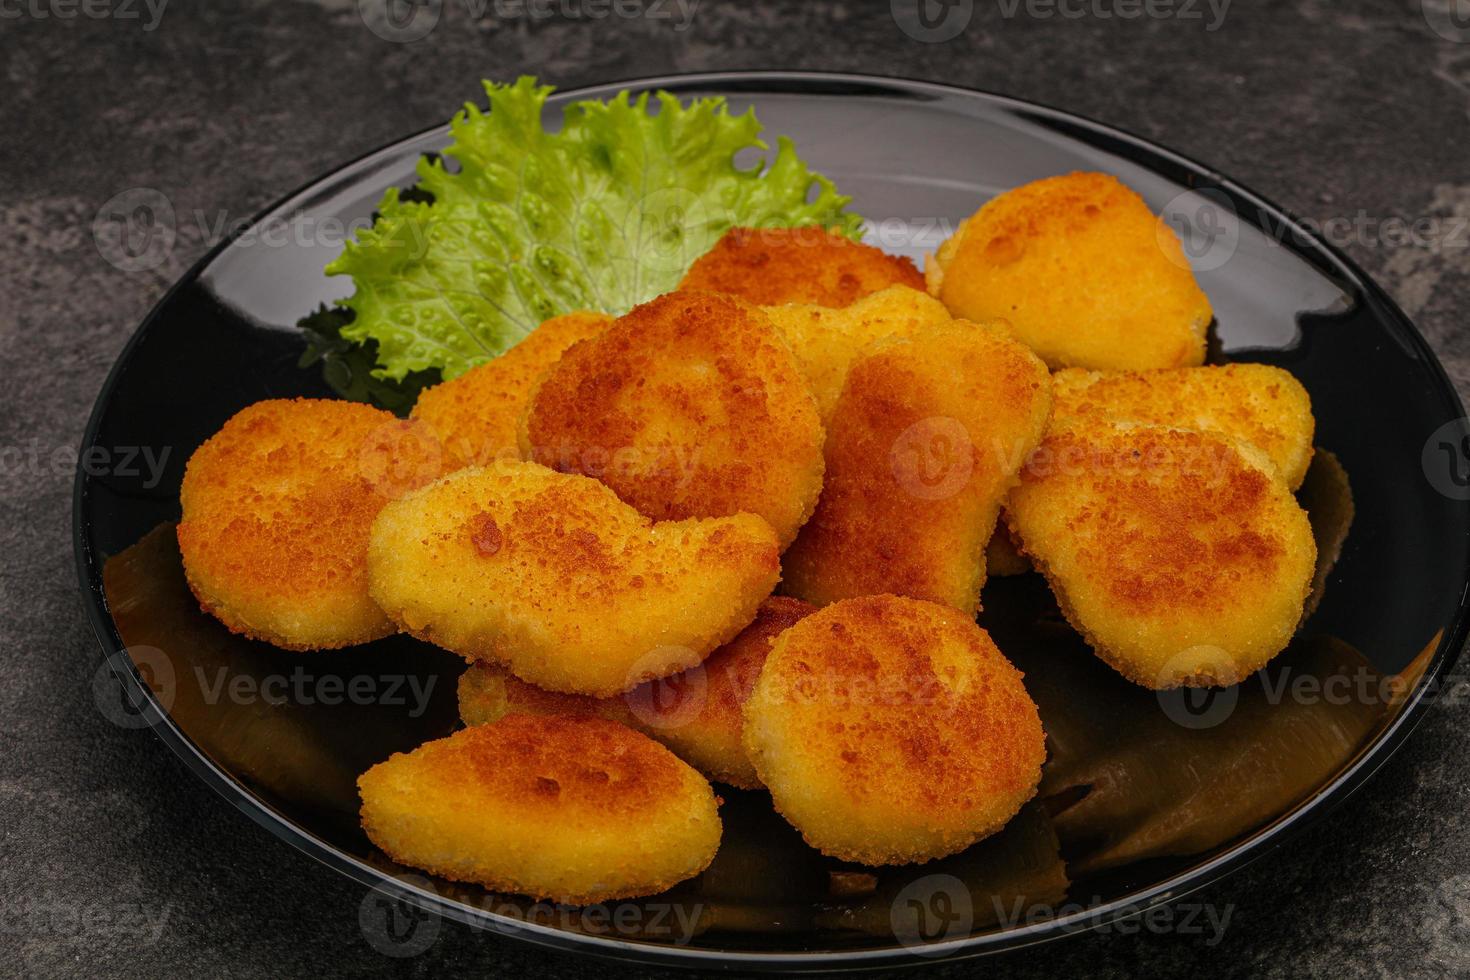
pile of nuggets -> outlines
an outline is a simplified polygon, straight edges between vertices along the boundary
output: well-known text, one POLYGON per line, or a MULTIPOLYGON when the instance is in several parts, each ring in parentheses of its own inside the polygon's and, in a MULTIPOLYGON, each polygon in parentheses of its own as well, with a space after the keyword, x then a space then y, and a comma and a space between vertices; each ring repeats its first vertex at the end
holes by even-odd
POLYGON ((1067 619, 1123 677, 1150 688, 1235 684, 1283 649, 1299 623, 1317 558, 1307 517, 1294 498, 1312 454, 1313 419, 1306 391, 1284 370, 1256 364, 1203 365, 1211 309, 1171 232, 1135 193, 1104 174, 1068 174, 1021 187, 984 204, 919 272, 912 263, 816 229, 733 230, 689 270, 680 288, 616 317, 580 312, 546 321, 506 354, 424 392, 408 420, 337 400, 266 401, 242 410, 192 456, 184 482, 178 535, 188 579, 202 606, 233 630, 291 649, 339 648, 401 631, 464 656, 460 732, 380 763, 360 777, 363 828, 392 859, 451 878, 545 899, 582 903, 657 893, 709 866, 721 839, 714 781, 769 793, 775 808, 825 855, 870 865, 923 862, 964 849, 1005 825, 1035 792, 1047 751, 1041 721, 1018 672, 975 620, 987 575, 1040 571, 1067 619))

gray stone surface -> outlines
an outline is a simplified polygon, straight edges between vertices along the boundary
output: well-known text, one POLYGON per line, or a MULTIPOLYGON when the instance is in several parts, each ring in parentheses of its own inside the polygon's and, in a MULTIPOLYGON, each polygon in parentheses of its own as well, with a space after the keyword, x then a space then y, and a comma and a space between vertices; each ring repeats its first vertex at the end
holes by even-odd
MULTIPOLYGON (((1204 19, 1038 18, 999 0, 976 0, 969 28, 947 44, 918 44, 896 29, 887 3, 698 3, 687 30, 651 19, 470 21, 464 0, 449 0, 439 28, 418 44, 387 43, 366 28, 353 1, 168 4, 157 22, 142 2, 10 0, 0 5, 0 446, 8 450, 0 475, 0 725, 0 971, 67 975, 468 973, 586 977, 616 973, 618 968, 531 950, 446 923, 431 950, 407 962, 380 957, 358 929, 362 890, 279 842, 206 790, 150 733, 118 730, 97 712, 89 684, 100 658, 78 600, 70 543, 71 453, 105 373, 139 319, 209 243, 186 232, 162 268, 128 275, 101 261, 89 229, 100 203, 130 186, 160 188, 182 210, 246 216, 288 189, 363 151, 439 120, 477 91, 477 78, 531 72, 565 86, 672 71, 769 67, 851 70, 919 77, 1015 94, 1123 126, 1214 165, 1306 217, 1437 218, 1446 234, 1424 248, 1361 237, 1342 243, 1413 315, 1463 389, 1470 388, 1470 247, 1454 219, 1470 218, 1470 47, 1433 31, 1450 0, 1236 0, 1214 32, 1204 19), (149 917, 157 935, 87 917, 79 931, 23 913, 36 902, 57 912, 149 917)), ((1466 691, 1457 687, 1430 712, 1410 744, 1326 822, 1202 896, 1233 914, 1222 943, 1181 935, 1091 935, 995 961, 936 969, 953 977, 982 969, 1023 976, 1192 974, 1380 976, 1470 972, 1470 833, 1466 691)))

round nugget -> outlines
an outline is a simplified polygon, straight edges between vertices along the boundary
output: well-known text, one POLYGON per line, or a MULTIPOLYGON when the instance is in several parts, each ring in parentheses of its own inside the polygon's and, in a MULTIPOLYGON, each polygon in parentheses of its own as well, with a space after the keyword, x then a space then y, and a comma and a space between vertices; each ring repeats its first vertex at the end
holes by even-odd
POLYGON ((1138 195, 1111 176, 1097 173, 1074 173, 1029 183, 990 200, 942 245, 929 267, 929 289, 958 317, 979 320, 1003 318, 1010 322, 1017 338, 1030 346, 1053 369, 1072 366, 1101 369, 1140 370, 1198 365, 1204 360, 1206 332, 1213 316, 1208 299, 1198 285, 1174 231, 1154 215, 1138 195))
POLYGON ((1077 418, 1049 434, 1029 460, 1007 502, 1006 518, 1027 554, 1049 582, 1064 614, 1101 658, 1133 682, 1153 689, 1234 685, 1262 667, 1288 644, 1300 621, 1317 559, 1311 524, 1264 452, 1221 435, 1157 426, 1077 418))
POLYGON ((794 228, 732 228, 712 249, 692 265, 679 287, 727 293, 759 305, 812 304, 828 307, 844 307, 869 294, 896 284, 923 290, 924 279, 910 259, 889 255, 878 249, 813 226, 794 228))
POLYGON ((190 457, 180 492, 182 515, 177 532, 186 577, 201 606, 233 631, 292 650, 345 647, 394 633, 394 625, 369 596, 366 565, 369 533, 374 518, 391 498, 436 476, 439 465, 436 446, 415 425, 365 405, 333 400, 298 399, 261 401, 238 413, 190 457))
POLYGON ((754 514, 658 523, 639 514, 594 479, 556 472, 531 462, 505 461, 487 469, 468 467, 385 506, 373 525, 367 551, 372 598, 407 632, 469 658, 500 662, 524 680, 548 690, 605 697, 694 666, 749 624, 779 578, 779 556, 772 528, 754 514))
POLYGON ((744 742, 777 808, 813 846, 832 857, 872 865, 922 862, 960 851, 1003 827, 1036 792, 1046 751, 1038 712, 1022 684, 1022 677, 969 616, 940 604, 885 595, 842 600, 802 620, 778 637, 745 710, 744 742))
POLYGON ((599 335, 571 347, 541 381, 524 415, 519 442, 524 457, 565 472, 581 473, 600 480, 640 512, 657 520, 726 516, 744 512, 760 515, 775 529, 784 548, 812 512, 821 489, 823 431, 816 404, 789 346, 762 312, 742 300, 707 292, 674 292, 635 308, 599 335))
POLYGON ((426 389, 419 395, 411 416, 426 423, 438 437, 443 451, 444 473, 474 465, 487 465, 499 459, 518 459, 517 430, 520 416, 538 379, 574 343, 595 335, 612 322, 612 317, 600 312, 573 312, 547 320, 509 350, 455 378, 426 389))
POLYGON ((497 722, 467 729, 382 762, 359 777, 362 825, 371 840, 394 860, 454 880, 476 882, 494 890, 570 904, 584 904, 656 894, 706 869, 717 851, 722 829, 710 783, 663 746, 623 726, 601 719, 511 715, 497 722))

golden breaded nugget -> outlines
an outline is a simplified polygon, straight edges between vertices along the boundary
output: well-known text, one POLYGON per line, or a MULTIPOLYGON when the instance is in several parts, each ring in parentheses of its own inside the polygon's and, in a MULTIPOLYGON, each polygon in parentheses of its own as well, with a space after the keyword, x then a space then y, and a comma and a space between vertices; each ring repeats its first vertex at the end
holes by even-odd
POLYGON ((734 295, 759 305, 806 303, 842 308, 871 293, 895 284, 923 290, 925 281, 911 260, 891 255, 814 226, 795 228, 731 228, 710 251, 693 263, 678 288, 706 290, 734 295))
POLYGON ((1309 521, 1262 452, 1218 435, 1157 426, 1101 422, 1073 425, 1051 433, 1028 462, 1006 505, 1007 520, 1027 553, 1049 581, 1064 614, 1103 659, 1136 684, 1157 689, 1236 684, 1285 648, 1298 624, 1313 575, 1316 551, 1309 521))
POLYGON ((829 420, 852 363, 864 349, 879 340, 892 336, 905 337, 932 326, 950 324, 953 319, 943 304, 924 293, 904 285, 896 285, 872 294, 845 308, 835 309, 818 305, 767 306, 762 309, 787 341, 810 388, 816 398, 823 421, 829 420))
POLYGON ((826 447, 827 477, 817 510, 784 558, 785 592, 819 605, 862 595, 890 593, 944 603, 973 615, 986 577, 986 545, 995 527, 1001 503, 1027 456, 1043 436, 1051 404, 1050 381, 1044 365, 1026 347, 980 325, 959 321, 906 338, 883 341, 853 366, 830 422, 826 447))
POLYGON ((411 415, 429 425, 441 443, 445 474, 472 465, 487 465, 498 459, 518 459, 517 433, 519 420, 537 380, 574 344, 597 334, 613 321, 611 315, 583 311, 570 313, 547 320, 505 353, 451 380, 426 389, 419 396, 411 415))
POLYGON ((374 844, 394 860, 449 879, 479 883, 491 889, 569 904, 584 904, 656 894, 706 869, 717 851, 722 831, 715 797, 707 781, 661 745, 621 725, 601 719, 516 715, 433 741, 374 766, 358 779, 362 826, 374 844))
POLYGON ((776 535, 762 518, 749 514, 655 524, 618 500, 609 489, 589 478, 555 472, 533 463, 504 461, 492 467, 461 470, 386 506, 373 524, 368 559, 371 594, 390 617, 412 634, 465 656, 502 663, 521 678, 548 690, 607 696, 694 665, 749 624, 780 576, 776 535))
POLYGON ((642 513, 657 520, 726 516, 744 512, 765 517, 785 546, 810 514, 821 488, 823 432, 815 404, 788 347, 759 309, 735 298, 707 292, 672 292, 635 308, 596 337, 573 346, 543 378, 525 412, 519 441, 524 456, 560 470, 595 476, 642 513))
POLYGON ((1053 377, 1055 399, 1053 427, 1067 424, 1075 419, 1141 422, 1216 433, 1251 444, 1266 454, 1290 490, 1300 486, 1312 458, 1314 423, 1309 395, 1299 381, 1284 369, 1260 364, 1240 363, 1150 372, 1101 373, 1077 369, 1060 370, 1053 377))
POLYGON ((370 406, 334 400, 263 400, 238 412, 190 457, 180 492, 182 519, 176 532, 188 582, 203 608, 235 632, 294 650, 346 647, 391 634, 395 627, 368 595, 367 546, 371 522, 390 498, 437 476, 439 461, 431 440, 417 438, 418 427, 370 406))
POLYGON ((838 602, 804 619, 778 637, 746 708, 745 744, 776 807, 813 846, 832 857, 872 865, 922 862, 954 853, 1001 828, 1035 792, 1046 752, 1041 721, 1017 671, 972 618, 947 606, 892 596, 871 596, 838 602))
POLYGON ((754 621, 736 637, 712 653, 700 667, 638 686, 620 696, 602 698, 547 692, 519 680, 501 668, 483 662, 472 665, 459 681, 460 715, 467 725, 484 724, 513 712, 605 718, 623 723, 660 741, 706 776, 739 788, 754 789, 761 786, 742 744, 742 710, 775 638, 815 608, 792 598, 773 596, 762 603, 754 621))
POLYGON ((980 320, 1005 317, 1013 326, 1017 338, 1032 347, 1053 369, 1071 366, 1111 370, 1136 370, 1197 365, 1204 360, 1206 332, 1213 316, 1208 299, 1198 285, 1174 231, 1152 213, 1141 198, 1115 178, 1100 173, 1076 173, 1034 181, 994 198, 961 225, 928 264, 929 289, 958 317, 980 320))

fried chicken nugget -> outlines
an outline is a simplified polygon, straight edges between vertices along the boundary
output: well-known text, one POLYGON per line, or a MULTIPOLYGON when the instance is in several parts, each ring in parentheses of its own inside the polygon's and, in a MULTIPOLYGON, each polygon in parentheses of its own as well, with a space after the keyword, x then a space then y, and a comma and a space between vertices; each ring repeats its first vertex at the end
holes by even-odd
POLYGON ((842 308, 871 293, 896 284, 923 290, 925 281, 913 262, 814 226, 795 228, 731 228, 707 254, 695 261, 678 287, 727 293, 759 305, 798 303, 842 308))
POLYGON ((1115 178, 1101 173, 1075 173, 1031 182, 994 198, 963 223, 927 265, 929 290, 958 317, 980 320, 1004 317, 1013 325, 1017 338, 1032 347, 1053 369, 1071 366, 1110 370, 1138 370, 1198 365, 1204 360, 1206 332, 1213 316, 1208 299, 1197 284, 1175 231, 1152 213, 1142 198, 1115 178))
POLYGON ((657 524, 640 515, 594 479, 555 472, 530 462, 503 461, 492 467, 461 470, 386 506, 373 524, 368 556, 370 592, 381 607, 409 633, 469 658, 503 663, 520 678, 548 690, 606 696, 693 666, 748 625, 780 576, 776 536, 762 518, 749 514, 657 524))
POLYGON ((493 890, 570 904, 584 904, 656 894, 706 869, 716 853, 723 829, 710 783, 661 745, 623 726, 605 720, 515 714, 397 754, 368 770, 358 780, 363 828, 375 845, 396 861, 451 879, 479 883, 493 890))
POLYGON ((821 489, 823 432, 817 409, 788 346, 760 310, 736 298, 708 292, 673 292, 633 309, 596 337, 574 345, 542 379, 523 416, 519 439, 523 455, 558 469, 597 477, 640 512, 657 520, 726 516, 744 512, 759 515, 771 523, 784 548, 809 516, 821 489))
POLYGON ((1105 373, 1074 369, 1059 371, 1053 377, 1055 399, 1053 426, 1066 425, 1075 419, 1141 422, 1216 433, 1251 444, 1266 454, 1287 486, 1294 491, 1302 484, 1313 454, 1314 421, 1309 394, 1297 379, 1281 368, 1259 364, 1233 364, 1148 372, 1105 373))
POLYGON ((366 642, 394 633, 395 627, 368 595, 367 548, 371 522, 392 497, 432 479, 438 472, 438 454, 429 441, 414 438, 415 426, 369 406, 334 400, 296 399, 259 401, 236 414, 190 457, 180 491, 182 518, 176 530, 187 580, 201 606, 233 631, 292 650, 338 648, 366 642))
POLYGON ((1267 458, 1254 447, 1214 434, 1149 425, 1097 422, 1053 430, 1027 464, 1007 503, 1006 518, 1038 569, 1046 576, 1065 616, 1105 661, 1134 683, 1154 689, 1236 684, 1284 649, 1299 623, 1315 567, 1316 551, 1310 522, 1267 458))
POLYGON ((888 595, 842 600, 800 621, 777 639, 746 708, 745 745, 776 806, 812 846, 835 858, 871 865, 922 862, 957 852, 1003 827, 1035 793, 1046 751, 1038 712, 1022 683, 1022 677, 971 617, 946 606, 888 595))
POLYGON ((986 550, 1004 497, 1028 454, 1042 438, 1051 406, 1050 381, 1044 364, 1026 348, 995 329, 961 321, 881 343, 854 365, 831 418, 826 446, 827 479, 816 511, 784 558, 785 592, 817 605, 868 594, 891 593, 943 603, 973 615, 986 577, 986 550))
POLYGON ((519 458, 517 435, 519 420, 536 382, 573 344, 596 335, 613 321, 609 314, 579 311, 548 319, 507 352, 453 379, 428 388, 420 394, 410 417, 424 421, 435 433, 441 445, 445 474, 472 465, 487 465, 497 459, 519 458))
POLYGON ((950 324, 953 319, 943 304, 924 293, 903 285, 895 285, 870 295, 842 309, 813 305, 768 306, 763 309, 790 346, 817 402, 824 423, 829 420, 852 363, 863 350, 877 341, 890 337, 908 337, 929 327, 950 324))
POLYGON ((816 609, 790 597, 771 597, 762 603, 754 621, 736 637, 712 653, 700 667, 656 681, 647 682, 618 697, 601 698, 545 692, 490 664, 473 664, 458 682, 461 718, 469 725, 488 723, 512 712, 608 718, 638 730, 661 742, 708 777, 738 788, 755 789, 761 786, 742 742, 742 710, 776 637, 816 609))

